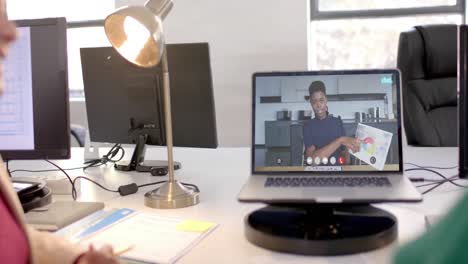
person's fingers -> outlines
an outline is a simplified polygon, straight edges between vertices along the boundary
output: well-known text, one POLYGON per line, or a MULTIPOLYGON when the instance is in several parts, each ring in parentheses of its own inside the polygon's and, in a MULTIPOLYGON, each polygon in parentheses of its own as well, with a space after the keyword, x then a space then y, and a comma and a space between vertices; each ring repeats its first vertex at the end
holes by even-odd
POLYGON ((90 243, 88 253, 87 251, 83 257, 82 257, 78 263, 82 264, 86 263, 87 264, 96 264, 100 263, 111 264, 116 264, 120 263, 117 258, 113 254, 113 250, 111 246, 109 245, 104 245, 98 249, 94 249, 96 248, 91 244, 90 243))
POLYGON ((357 145, 353 145, 353 152, 355 153, 359 151, 359 146, 357 145))
POLYGON ((100 251, 107 256, 113 256, 113 250, 112 246, 108 245, 104 245, 98 250, 100 251))

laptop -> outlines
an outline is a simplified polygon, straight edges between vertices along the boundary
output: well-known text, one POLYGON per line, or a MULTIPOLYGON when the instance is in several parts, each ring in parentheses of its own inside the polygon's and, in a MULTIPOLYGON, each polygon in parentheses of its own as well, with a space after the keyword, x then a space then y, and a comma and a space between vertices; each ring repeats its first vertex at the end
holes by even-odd
POLYGON ((402 128, 401 101, 400 89, 401 83, 399 70, 393 69, 375 70, 323 71, 293 72, 273 72, 257 73, 253 74, 252 114, 251 176, 238 195, 239 202, 262 202, 272 204, 307 203, 367 203, 390 202, 416 202, 422 200, 422 196, 403 174, 402 128))

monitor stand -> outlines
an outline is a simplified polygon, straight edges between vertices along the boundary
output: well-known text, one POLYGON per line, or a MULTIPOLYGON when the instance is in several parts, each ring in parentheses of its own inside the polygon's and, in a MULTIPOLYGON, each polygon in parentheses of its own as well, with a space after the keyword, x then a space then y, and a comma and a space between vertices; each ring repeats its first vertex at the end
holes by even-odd
POLYGON ((245 233, 247 240, 256 245, 271 250, 290 253, 309 255, 337 255, 352 254, 376 249, 392 243, 397 238, 397 219, 390 213, 378 208, 366 205, 320 204, 309 204, 305 205, 296 204, 285 206, 268 206, 250 213, 245 219, 245 233))
MULTIPOLYGON (((146 143, 149 135, 140 135, 137 137, 137 141, 132 157, 130 161, 123 161, 115 163, 115 169, 123 171, 130 171, 134 170, 140 172, 150 172, 154 176, 163 176, 167 174, 168 162, 161 160, 147 160, 146 162, 144 158, 146 149, 146 143)), ((174 161, 174 169, 176 170, 181 168, 181 163, 174 161)))

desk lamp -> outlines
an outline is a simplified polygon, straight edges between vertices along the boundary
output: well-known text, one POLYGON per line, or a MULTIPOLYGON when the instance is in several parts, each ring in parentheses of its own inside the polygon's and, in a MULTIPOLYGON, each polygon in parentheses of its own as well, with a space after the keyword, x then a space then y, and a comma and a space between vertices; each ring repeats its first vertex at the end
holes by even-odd
POLYGON ((142 6, 129 6, 118 9, 108 16, 105 20, 105 30, 107 37, 114 48, 127 60, 140 67, 149 68, 153 67, 161 63, 163 78, 163 85, 166 137, 168 161, 168 168, 169 180, 160 187, 145 194, 145 205, 150 207, 164 209, 188 207, 199 203, 199 191, 187 188, 182 184, 174 179, 174 173, 173 148, 169 77, 167 55, 163 31, 162 20, 167 16, 173 5, 172 0, 149 0, 142 6))

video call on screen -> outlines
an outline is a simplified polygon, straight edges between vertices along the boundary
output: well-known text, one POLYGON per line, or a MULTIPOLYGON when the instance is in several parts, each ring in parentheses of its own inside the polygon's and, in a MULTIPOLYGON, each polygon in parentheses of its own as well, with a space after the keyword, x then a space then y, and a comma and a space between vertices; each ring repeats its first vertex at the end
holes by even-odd
POLYGON ((397 78, 390 73, 380 73, 372 74, 368 74, 256 76, 255 81, 255 118, 254 151, 255 171, 399 171, 400 165, 398 134, 399 122, 397 104, 397 78), (321 150, 328 148, 329 155, 319 155, 321 150))

